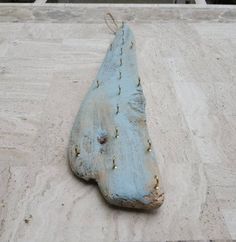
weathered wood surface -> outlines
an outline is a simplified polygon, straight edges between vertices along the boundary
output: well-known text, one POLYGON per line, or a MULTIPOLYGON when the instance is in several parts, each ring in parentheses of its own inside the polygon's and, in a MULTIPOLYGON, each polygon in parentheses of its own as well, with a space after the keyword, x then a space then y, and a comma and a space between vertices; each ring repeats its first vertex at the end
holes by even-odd
POLYGON ((101 191, 106 200, 113 204, 120 206, 147 209, 159 207, 162 203, 164 199, 164 194, 160 185, 160 177, 156 159, 147 130, 145 111, 145 101, 140 78, 138 74, 135 49, 135 40, 131 30, 127 25, 123 25, 116 33, 114 40, 108 49, 107 54, 96 78, 94 81, 83 102, 73 127, 71 137, 69 149, 69 157, 71 168, 76 175, 86 180, 92 179, 96 180, 101 191))
POLYGON ((216 6, 198 7, 187 5, 183 6, 137 5, 129 6, 125 5, 79 5, 32 7, 23 6, 0 7, 0 150, 0 241, 34 242, 51 241, 61 242, 88 241, 108 242, 115 241, 157 241, 196 240, 208 241, 215 239, 224 241, 236 238, 236 148, 236 85, 235 81, 236 75, 235 59, 236 55, 236 7, 228 6, 216 6), (108 46, 114 37, 107 31, 103 17, 110 10, 117 18, 127 20, 135 35, 137 60, 146 102, 147 123, 153 147, 157 152, 166 199, 161 207, 147 212, 122 210, 109 206, 100 194, 96 185, 78 181, 71 173, 67 158, 69 137, 79 106, 97 73, 102 62, 108 46))

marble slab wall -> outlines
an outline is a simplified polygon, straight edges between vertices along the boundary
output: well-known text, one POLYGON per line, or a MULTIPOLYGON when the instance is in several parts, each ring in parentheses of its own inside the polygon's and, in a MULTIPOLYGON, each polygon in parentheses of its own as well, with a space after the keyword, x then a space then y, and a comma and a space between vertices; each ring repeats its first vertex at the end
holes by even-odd
POLYGON ((236 104, 235 100, 236 92, 236 9, 227 7, 204 8, 188 7, 171 8, 163 6, 143 7, 91 7, 55 6, 39 7, 29 5, 22 7, 0 5, 0 241, 46 242, 57 241, 139 241, 192 240, 227 240, 236 239, 236 104), (95 184, 87 184, 75 178, 68 167, 67 148, 70 131, 76 114, 85 95, 95 76, 113 37, 102 20, 103 16, 109 10, 119 19, 126 20, 135 33, 139 68, 147 103, 147 121, 152 141, 158 156, 166 194, 166 201, 159 210, 148 212, 123 210, 109 206, 103 199, 95 184))

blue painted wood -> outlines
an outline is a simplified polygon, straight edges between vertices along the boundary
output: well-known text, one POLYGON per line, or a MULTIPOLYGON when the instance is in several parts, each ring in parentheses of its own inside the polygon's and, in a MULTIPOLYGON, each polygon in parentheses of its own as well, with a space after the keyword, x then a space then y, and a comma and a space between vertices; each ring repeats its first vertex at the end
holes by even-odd
POLYGON ((160 177, 157 162, 146 126, 145 107, 145 101, 137 68, 135 48, 135 40, 132 32, 128 26, 125 25, 118 30, 114 39, 108 50, 103 63, 81 106, 72 129, 69 150, 69 159, 71 168, 77 176, 86 180, 95 179, 105 199, 112 204, 125 207, 131 207, 145 209, 160 207, 164 199, 164 195, 160 183, 160 177))

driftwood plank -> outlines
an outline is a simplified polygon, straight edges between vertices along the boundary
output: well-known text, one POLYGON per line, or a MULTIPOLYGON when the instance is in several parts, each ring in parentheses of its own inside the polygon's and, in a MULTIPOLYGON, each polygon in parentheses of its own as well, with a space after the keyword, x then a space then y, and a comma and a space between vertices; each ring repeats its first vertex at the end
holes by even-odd
POLYGON ((143 208, 146 209, 159 207, 162 203, 164 198, 160 182, 160 177, 156 159, 147 130, 145 112, 145 101, 137 68, 134 37, 132 32, 128 26, 124 25, 118 30, 114 39, 107 52, 106 56, 97 76, 89 90, 81 106, 73 127, 69 147, 69 155, 70 165, 74 173, 81 178, 88 180, 93 179, 97 182, 102 194, 107 201, 112 204, 125 207, 143 208))

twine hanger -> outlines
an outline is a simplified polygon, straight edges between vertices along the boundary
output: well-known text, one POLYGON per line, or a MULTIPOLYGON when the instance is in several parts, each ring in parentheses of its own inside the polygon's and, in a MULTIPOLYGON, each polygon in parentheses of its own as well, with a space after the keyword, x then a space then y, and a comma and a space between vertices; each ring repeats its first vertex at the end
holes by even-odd
MULTIPOLYGON (((115 19, 111 13, 107 13, 104 15, 104 19, 107 26, 110 31, 114 34, 116 34, 116 33, 119 28, 117 21, 115 19), (110 21, 107 20, 109 19, 110 21)), ((123 21, 122 24, 123 26, 123 21)))

